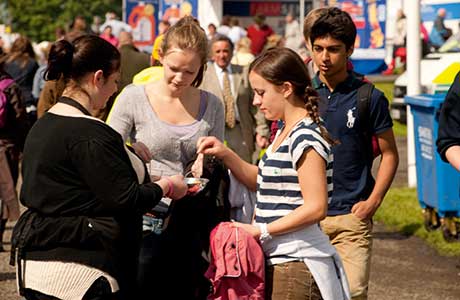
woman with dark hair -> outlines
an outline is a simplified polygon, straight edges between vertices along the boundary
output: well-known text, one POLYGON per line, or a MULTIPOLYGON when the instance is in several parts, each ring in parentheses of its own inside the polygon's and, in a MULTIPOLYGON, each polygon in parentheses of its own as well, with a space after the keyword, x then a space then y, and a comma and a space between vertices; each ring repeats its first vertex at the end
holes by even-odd
POLYGON ((13 258, 17 263, 17 279, 20 293, 27 299, 135 299, 135 288, 138 248, 140 242, 142 214, 156 205, 163 196, 175 199, 183 197, 187 189, 182 175, 167 176, 152 184, 143 163, 136 155, 127 149, 120 135, 100 120, 93 117, 90 112, 104 107, 110 96, 116 91, 119 78, 120 54, 113 45, 96 36, 81 36, 72 44, 64 40, 56 42, 50 50, 46 79, 53 80, 63 76, 66 86, 60 99, 34 126, 27 137, 24 149, 21 203, 28 208, 15 226, 12 240, 13 258))
POLYGON ((29 120, 32 125, 36 118, 36 102, 32 94, 33 81, 35 73, 38 68, 38 64, 35 58, 35 54, 31 42, 25 36, 19 36, 13 43, 8 54, 0 58, 0 63, 4 63, 4 69, 15 81, 19 85, 29 120))
POLYGON ((250 66, 249 80, 255 93, 253 104, 258 106, 268 120, 282 120, 284 124, 262 158, 258 167, 244 161, 214 137, 207 137, 199 140, 198 152, 216 156, 223 159, 224 163, 238 180, 252 190, 257 190, 257 200, 253 224, 233 223, 260 240, 266 257, 266 299, 286 299, 287 295, 292 299, 315 299, 336 300, 349 298, 348 285, 340 259, 329 239, 321 230, 318 224, 326 215, 329 196, 332 190, 332 167, 331 144, 334 144, 319 118, 318 109, 318 97, 311 84, 307 69, 301 58, 292 50, 285 48, 271 48, 255 59, 250 66))

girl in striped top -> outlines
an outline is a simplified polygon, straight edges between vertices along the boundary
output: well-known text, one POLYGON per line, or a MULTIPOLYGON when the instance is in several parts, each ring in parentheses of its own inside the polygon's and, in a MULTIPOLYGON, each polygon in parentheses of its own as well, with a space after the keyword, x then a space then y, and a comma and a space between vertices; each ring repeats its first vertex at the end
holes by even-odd
POLYGON ((257 191, 257 202, 253 224, 234 223, 234 226, 242 228, 260 240, 267 260, 266 275, 266 299, 319 299, 332 300, 349 299, 348 285, 341 261, 326 235, 321 230, 318 224, 326 215, 329 195, 332 191, 332 156, 330 146, 334 143, 323 126, 318 114, 318 97, 312 87, 308 72, 300 57, 293 51, 286 48, 273 48, 260 55, 250 66, 249 79, 255 94, 253 104, 258 106, 268 120, 283 120, 285 125, 279 130, 273 143, 267 150, 258 167, 246 163, 214 137, 201 138, 198 142, 198 152, 214 155, 222 159, 238 180, 250 188, 257 191))

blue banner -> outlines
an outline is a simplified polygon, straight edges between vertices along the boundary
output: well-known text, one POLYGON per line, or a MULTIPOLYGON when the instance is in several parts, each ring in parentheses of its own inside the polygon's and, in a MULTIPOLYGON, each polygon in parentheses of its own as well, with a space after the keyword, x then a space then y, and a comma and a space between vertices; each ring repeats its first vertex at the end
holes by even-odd
POLYGON ((159 6, 159 0, 146 0, 142 1, 128 0, 126 2, 126 21, 133 29, 133 38, 136 46, 144 50, 151 48, 155 39, 157 30, 159 6))
POLYGON ((160 7, 160 12, 159 16, 161 20, 166 20, 173 24, 183 16, 191 15, 197 18, 197 11, 198 9, 197 0, 187 0, 189 1, 181 0, 161 0, 160 7))

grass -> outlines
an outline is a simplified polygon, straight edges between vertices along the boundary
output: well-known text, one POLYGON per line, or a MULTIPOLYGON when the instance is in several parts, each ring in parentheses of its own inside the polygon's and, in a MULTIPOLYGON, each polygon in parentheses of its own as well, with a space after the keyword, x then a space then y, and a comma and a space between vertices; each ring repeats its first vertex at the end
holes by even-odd
POLYGON ((391 188, 386 197, 376 214, 375 219, 382 222, 391 228, 401 232, 406 235, 414 235, 423 239, 432 247, 437 250, 439 254, 446 256, 460 256, 460 242, 455 242, 449 243, 444 240, 441 230, 437 230, 428 232, 425 228, 421 208, 417 199, 416 190, 413 188, 391 188))
MULTIPOLYGON (((394 83, 392 82, 376 82, 375 84, 376 88, 382 91, 389 101, 391 105, 391 103, 393 99, 393 93, 394 83)), ((407 126, 397 121, 393 121, 394 124, 393 129, 395 135, 398 136, 406 136, 407 134, 407 126)))

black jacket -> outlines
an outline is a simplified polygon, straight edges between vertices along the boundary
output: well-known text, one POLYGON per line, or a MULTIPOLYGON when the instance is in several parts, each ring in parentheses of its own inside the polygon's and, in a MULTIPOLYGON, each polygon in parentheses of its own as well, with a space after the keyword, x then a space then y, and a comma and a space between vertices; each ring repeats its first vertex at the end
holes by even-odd
POLYGON ((439 117, 438 137, 436 143, 438 152, 443 160, 447 161, 445 154, 448 148, 455 145, 460 145, 460 71, 456 76, 453 83, 450 88, 443 103, 439 117))

